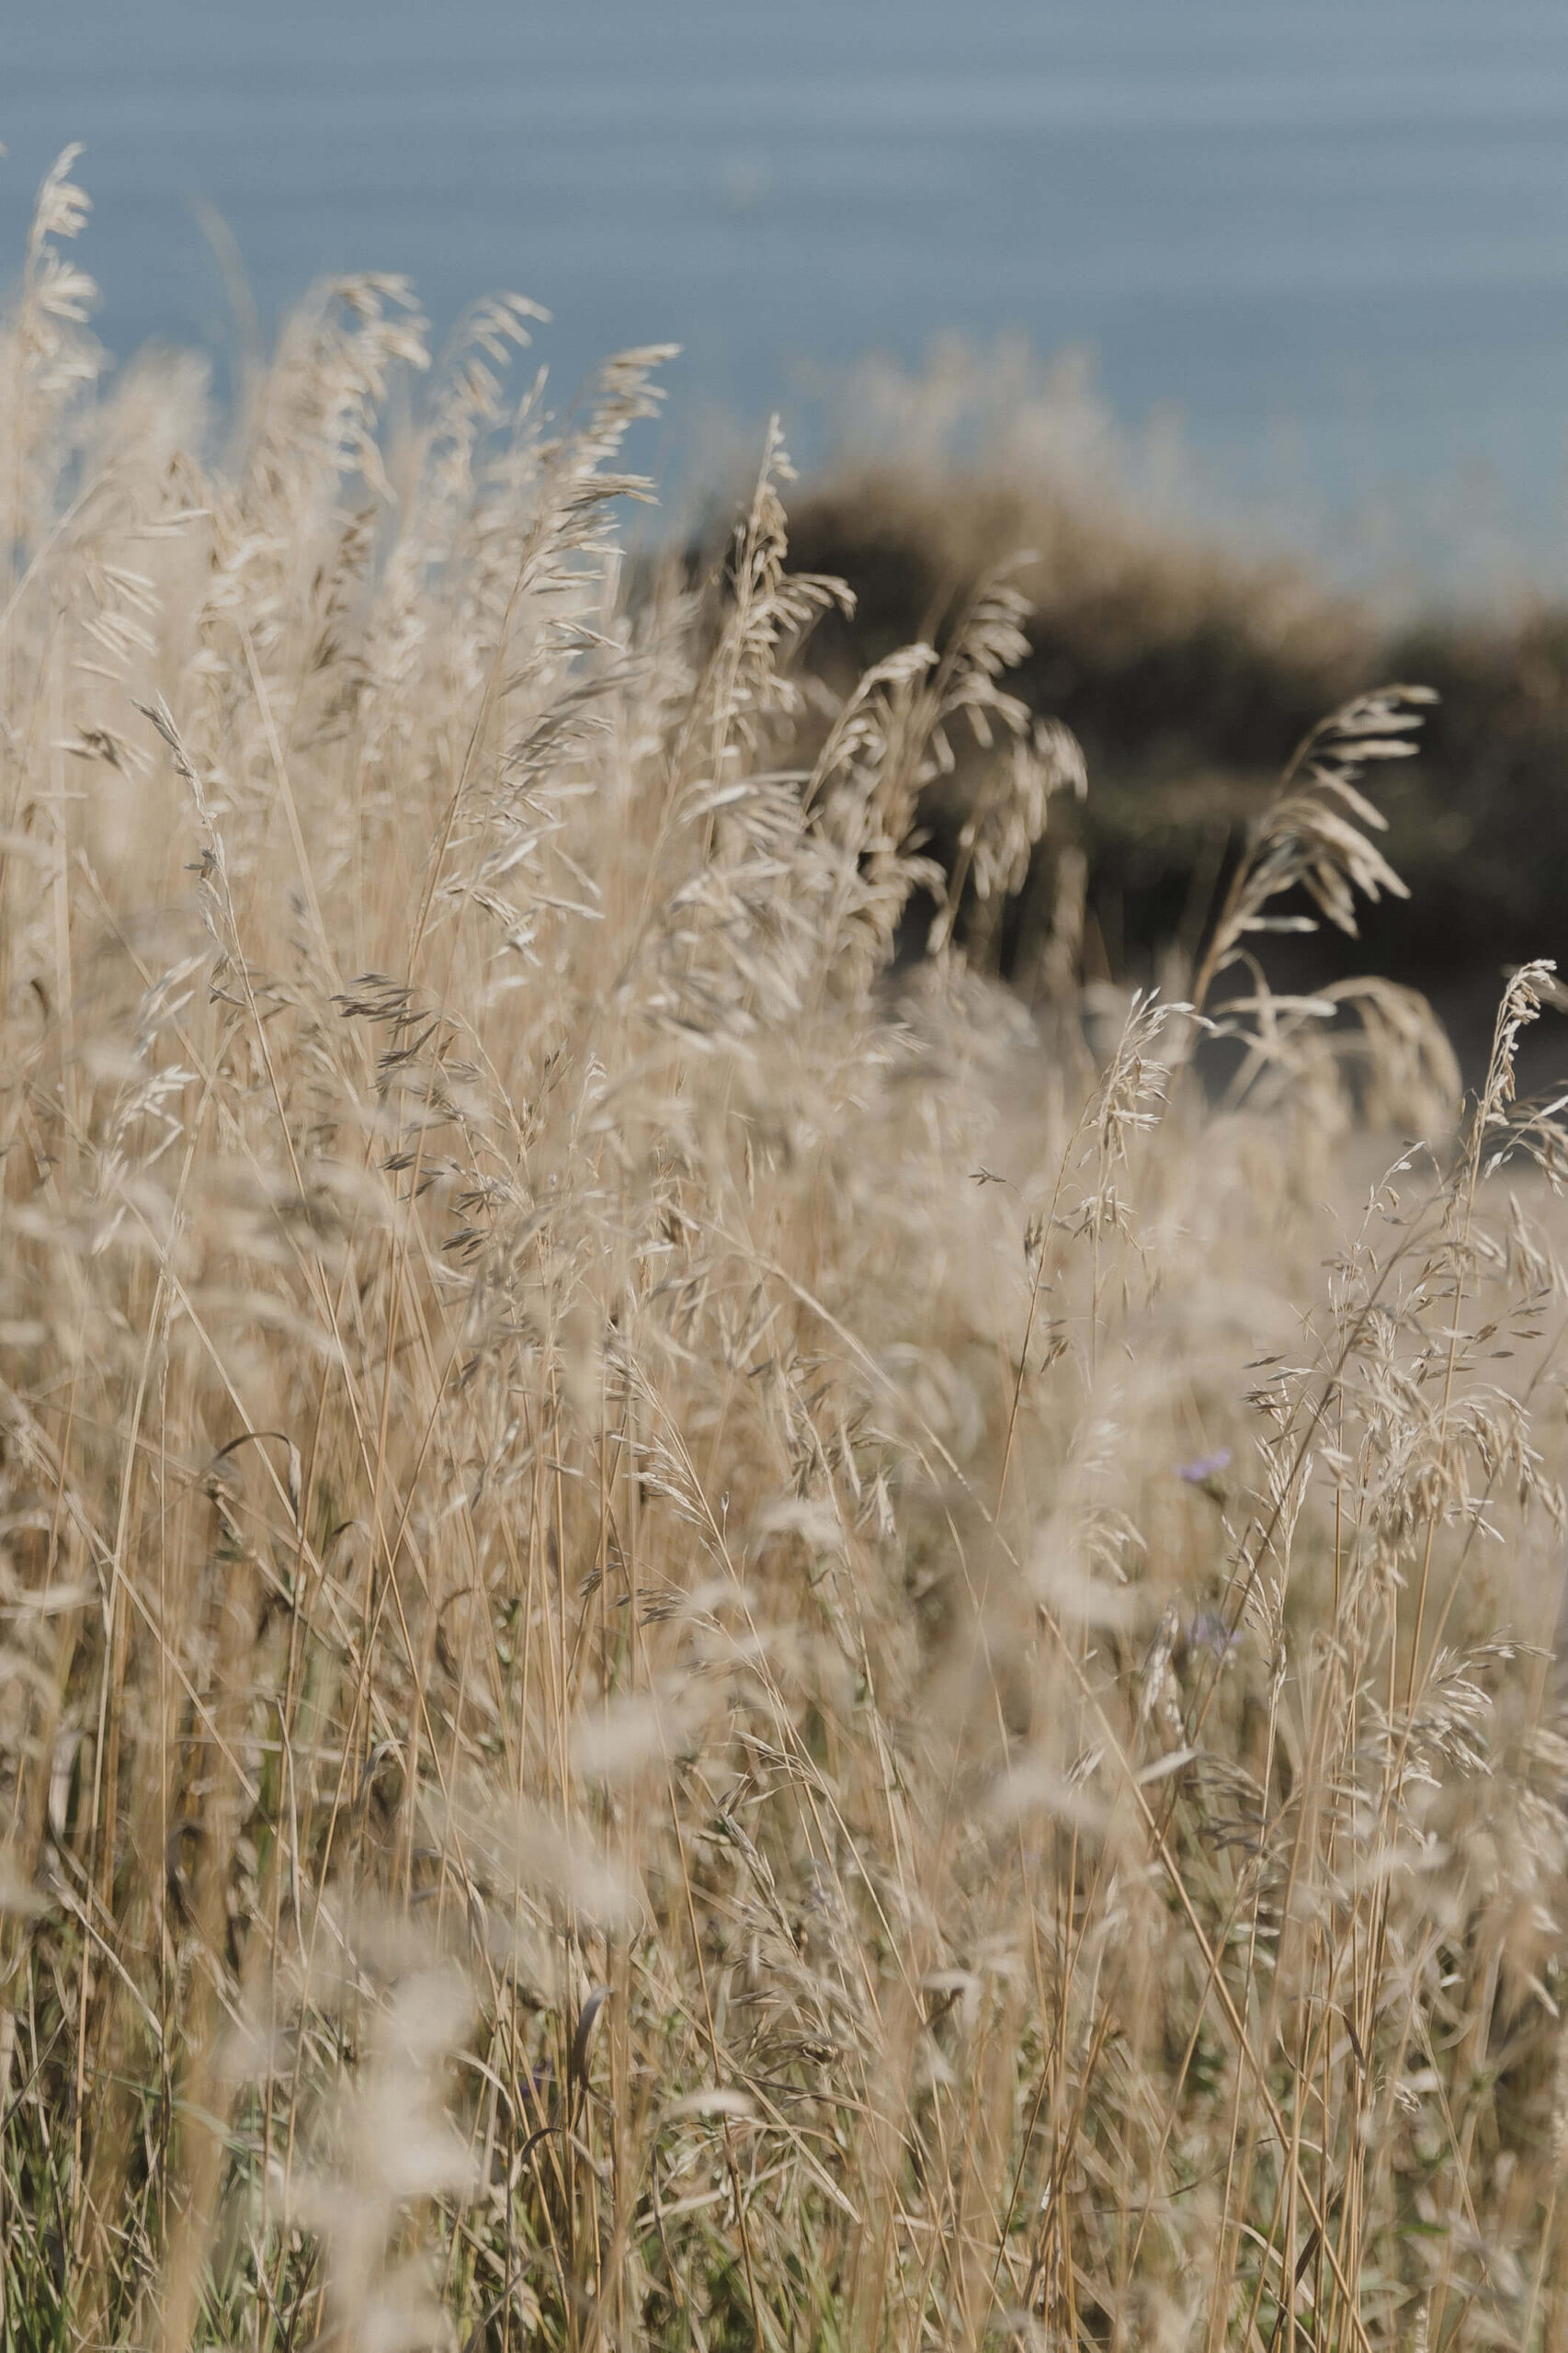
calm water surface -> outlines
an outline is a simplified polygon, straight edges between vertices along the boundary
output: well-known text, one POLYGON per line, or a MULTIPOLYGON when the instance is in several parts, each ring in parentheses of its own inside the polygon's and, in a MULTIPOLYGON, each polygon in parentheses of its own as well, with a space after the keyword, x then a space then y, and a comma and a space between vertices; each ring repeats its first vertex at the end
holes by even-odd
POLYGON ((1130 424, 1174 404, 1195 447, 1248 479, 1289 461, 1346 503, 1369 483, 1402 481, 1437 500, 1486 499, 1543 554, 1562 537, 1568 420, 1568 8, 1551 0, 14 0, 0 22, 0 251, 17 256, 32 185, 60 145, 79 139, 96 211, 81 252, 105 291, 99 331, 119 355, 154 335, 233 353, 237 329, 199 210, 212 206, 233 232, 263 327, 317 275, 373 266, 409 272, 438 326, 482 290, 514 287, 551 308, 540 351, 570 381, 608 347, 656 338, 686 347, 671 385, 679 414, 754 415, 800 400, 803 363, 834 368, 873 347, 917 359, 937 330, 1023 331, 1040 350, 1090 345, 1108 396, 1130 424))

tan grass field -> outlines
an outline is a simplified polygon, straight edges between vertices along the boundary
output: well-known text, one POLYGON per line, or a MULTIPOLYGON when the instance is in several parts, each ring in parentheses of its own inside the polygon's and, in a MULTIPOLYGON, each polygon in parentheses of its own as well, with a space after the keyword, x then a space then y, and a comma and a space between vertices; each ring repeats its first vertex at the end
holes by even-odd
POLYGON ((891 657, 833 703, 798 658, 835 585, 790 574, 776 447, 722 568, 627 585, 623 438, 655 405, 657 353, 623 357, 561 415, 507 374, 528 315, 498 301, 435 369, 397 282, 336 287, 293 321, 226 463, 207 462, 199 380, 169 360, 95 390, 68 165, 48 186, 0 359, 3 1186, 0 1294, 0 2266, 6 2348, 842 2347, 1346 2348, 1568 2345, 1565 1731, 1556 1662, 1564 1444, 1562 1130, 1512 1100, 1513 1047, 1553 980, 1528 965, 1509 986, 1485 1088, 1461 1111, 1451 1055, 1418 999, 1380 983, 1325 1002, 1268 995, 1267 926, 1303 880, 1333 920, 1397 882, 1376 851, 1378 756, 1409 749, 1424 706, 1394 688, 1332 719, 1300 753, 1194 962, 1153 1000, 1083 987, 1081 868, 1069 858, 1027 988, 996 983, 985 943, 1078 767, 1074 745, 1008 694, 1022 607, 996 577, 945 639, 891 657), (951 873, 922 858, 915 803, 960 745, 979 782, 951 873), (925 960, 895 976, 893 938, 917 884, 938 906, 925 960), (1199 1016, 1233 1032, 1228 1090, 1198 1084, 1199 1016))

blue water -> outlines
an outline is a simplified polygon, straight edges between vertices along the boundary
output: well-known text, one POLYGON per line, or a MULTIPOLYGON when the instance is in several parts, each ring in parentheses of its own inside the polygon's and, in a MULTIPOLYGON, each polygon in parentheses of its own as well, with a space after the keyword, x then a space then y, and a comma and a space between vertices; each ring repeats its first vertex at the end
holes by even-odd
POLYGON ((1557 0, 11 0, 0 28, 0 255, 18 256, 32 186, 57 148, 77 139, 96 210, 80 253, 105 291, 98 330, 117 355, 153 336, 234 352, 234 314, 198 210, 213 206, 235 238, 262 327, 322 273, 374 267, 409 272, 437 326, 484 289, 517 289, 555 313, 540 344, 558 383, 611 347, 653 339, 683 344, 671 397, 687 420, 795 406, 809 438, 805 375, 880 347, 915 363, 938 330, 1022 331, 1040 351, 1087 344, 1108 399, 1129 425, 1174 405, 1199 456, 1259 483, 1280 457, 1337 498, 1399 483, 1437 502, 1482 498, 1544 557, 1568 534, 1562 494, 1568 440, 1568 10, 1557 0))

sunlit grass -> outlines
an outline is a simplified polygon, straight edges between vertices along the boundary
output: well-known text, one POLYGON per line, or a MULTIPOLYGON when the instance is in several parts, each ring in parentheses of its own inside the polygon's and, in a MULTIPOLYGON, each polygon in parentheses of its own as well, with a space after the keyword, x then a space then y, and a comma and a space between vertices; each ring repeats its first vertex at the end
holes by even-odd
POLYGON ((335 288, 290 327, 229 468, 209 462, 196 379, 166 363, 96 392, 84 284, 59 257, 80 199, 52 181, 4 352, 4 1258, 0 1260, 3 2284, 8 2344, 424 2347, 1559 2344, 1568 2325, 1562 2222, 1564 1750, 1552 1644, 1562 1529, 1559 1125, 1512 1102, 1517 1034, 1555 984, 1539 965, 1511 983, 1480 1099, 1461 1109, 1452 1056, 1419 999, 1380 982, 1320 999, 1268 994, 1267 928, 1310 901, 1338 923, 1397 879, 1377 851, 1376 756, 1410 748, 1420 702, 1392 688, 1335 714, 1301 749, 1178 990, 1116 1004, 1083 987, 1083 864, 1063 858, 1050 922, 1016 990, 994 979, 998 915, 1084 771, 1073 740, 1009 691, 1026 616, 1008 574, 836 699, 799 658, 837 585, 790 573, 777 445, 722 563, 626 582, 624 437, 655 407, 658 353, 617 359, 568 422, 505 388, 528 306, 490 304, 389 432, 392 379, 424 371, 422 327, 395 281, 335 288), (970 813, 950 873, 923 853, 920 796, 960 768, 970 813), (916 892, 936 918, 903 961, 916 892))

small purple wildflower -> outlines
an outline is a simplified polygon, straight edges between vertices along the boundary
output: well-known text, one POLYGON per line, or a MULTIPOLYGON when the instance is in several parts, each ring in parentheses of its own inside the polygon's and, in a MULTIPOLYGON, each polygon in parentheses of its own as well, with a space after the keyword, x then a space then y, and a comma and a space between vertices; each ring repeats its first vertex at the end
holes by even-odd
POLYGON ((1208 1608, 1199 1611, 1185 1630, 1187 1650, 1202 1649, 1208 1651, 1222 1663, 1232 1651, 1239 1647, 1243 1639, 1239 1628, 1230 1628, 1218 1610, 1208 1608))
POLYGON ((1229 1467, 1233 1457, 1230 1448, 1221 1448, 1213 1452, 1177 1467, 1177 1476, 1189 1484, 1208 1487, 1229 1467))

